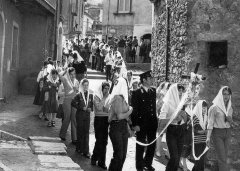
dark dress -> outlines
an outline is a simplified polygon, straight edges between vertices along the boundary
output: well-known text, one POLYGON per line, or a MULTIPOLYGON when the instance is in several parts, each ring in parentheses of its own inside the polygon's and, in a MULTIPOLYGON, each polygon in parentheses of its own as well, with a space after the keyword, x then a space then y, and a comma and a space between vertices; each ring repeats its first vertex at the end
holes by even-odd
POLYGON ((33 104, 36 105, 42 106, 44 101, 44 96, 43 87, 40 87, 40 80, 38 84, 37 82, 37 88, 34 100, 33 104))
POLYGON ((43 106, 43 112, 46 113, 57 113, 58 111, 58 107, 57 98, 58 88, 60 84, 59 80, 56 84, 51 83, 50 81, 46 81, 43 88, 44 95, 45 97, 47 93, 48 95, 48 99, 46 96, 45 98, 43 106))
MULTIPOLYGON (((134 91, 133 90, 131 104, 133 108, 133 111, 131 117, 132 122, 132 126, 138 126, 140 127, 140 131, 136 133, 136 138, 138 142, 146 143, 146 138, 149 144, 151 142, 156 138, 156 133, 158 125, 158 122, 156 112, 156 89, 154 88, 149 88, 147 92, 143 87, 142 87, 138 89, 134 91)), ((144 166, 149 167, 151 167, 154 155, 155 149, 155 145, 156 143, 151 144, 153 145, 148 146, 146 151, 145 158, 144 155, 145 147, 140 145, 136 144, 136 168, 140 170, 141 168, 142 170, 144 166)))
MULTIPOLYGON (((72 101, 72 106, 77 109, 76 115, 77 127, 77 142, 76 149, 81 153, 85 154, 89 154, 89 138, 90 120, 90 112, 86 111, 85 111, 82 109, 86 106, 82 94, 83 93, 80 93, 76 95, 72 101)), ((93 95, 91 94, 89 94, 89 99, 88 103, 87 108, 91 108, 91 111, 93 111, 93 95)), ((87 95, 85 95, 86 98, 84 99, 87 99, 87 95)))
MULTIPOLYGON (((199 123, 199 119, 195 116, 193 118, 194 134, 194 148, 196 157, 199 157, 202 153, 206 147, 206 143, 207 135, 205 134, 199 134, 198 131, 202 131, 203 130, 199 123)), ((193 168, 192 171, 203 171, 205 166, 205 159, 206 153, 199 159, 201 160, 196 160, 193 168)))

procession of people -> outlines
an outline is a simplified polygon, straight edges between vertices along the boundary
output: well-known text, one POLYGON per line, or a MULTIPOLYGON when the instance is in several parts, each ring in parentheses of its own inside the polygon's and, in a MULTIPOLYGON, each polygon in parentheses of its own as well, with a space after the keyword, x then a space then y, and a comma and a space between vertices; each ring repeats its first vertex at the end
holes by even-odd
POLYGON ((97 39, 93 40, 86 39, 82 41, 81 47, 74 45, 69 49, 63 49, 63 61, 54 61, 50 58, 46 59, 40 72, 37 79, 37 89, 34 104, 40 106, 39 117, 47 121, 46 127, 55 127, 56 123, 56 117, 62 119, 62 124, 59 135, 62 141, 66 141, 66 134, 70 123, 71 125, 71 139, 73 144, 76 145, 76 152, 91 160, 91 164, 110 171, 122 171, 127 154, 129 137, 135 137, 136 143, 136 171, 148 170, 149 171, 160 170, 152 166, 154 156, 158 157, 162 156, 163 147, 162 137, 165 136, 167 148, 165 153, 168 160, 166 171, 177 171, 180 166, 185 171, 189 170, 186 165, 181 166, 181 158, 184 162, 190 156, 194 156, 194 164, 193 171, 204 171, 205 165, 206 149, 210 148, 210 140, 216 150, 219 171, 228 171, 227 156, 229 145, 230 130, 234 123, 231 116, 233 112, 231 99, 232 93, 231 89, 226 86, 220 89, 218 94, 211 104, 204 99, 199 99, 195 104, 182 104, 182 100, 187 90, 187 85, 179 83, 175 83, 163 82, 158 85, 154 84, 155 78, 150 70, 139 75, 139 79, 133 77, 132 71, 127 71, 126 62, 135 60, 134 54, 130 57, 125 53, 130 50, 135 52, 138 42, 134 39, 130 38, 127 43, 128 48, 125 48, 122 36, 117 44, 110 38, 107 43, 101 42, 97 39), (89 88, 90 81, 87 78, 87 67, 106 73, 106 80, 94 91, 89 88), (92 155, 89 148, 90 113, 94 113, 94 125, 96 141, 92 155), (113 156, 109 166, 106 165, 106 155, 108 140, 108 136, 112 142, 113 152, 113 156), (178 110, 181 104, 182 108, 178 110))

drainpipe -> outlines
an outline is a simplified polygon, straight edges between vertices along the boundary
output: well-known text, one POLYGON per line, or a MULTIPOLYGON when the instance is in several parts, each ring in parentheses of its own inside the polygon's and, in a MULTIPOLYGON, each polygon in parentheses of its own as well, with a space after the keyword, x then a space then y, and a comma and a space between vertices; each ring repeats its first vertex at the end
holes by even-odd
POLYGON ((58 31, 59 19, 60 13, 59 13, 60 11, 59 6, 60 8, 60 3, 59 5, 60 0, 56 0, 56 4, 55 19, 55 40, 54 53, 53 60, 57 60, 58 56, 58 43, 59 45, 58 38, 59 37, 58 34, 59 29, 58 31))
POLYGON ((108 0, 108 13, 107 26, 107 30, 106 39, 106 43, 108 41, 108 37, 109 27, 109 22, 110 8, 110 0, 108 0))
POLYGON ((169 68, 170 52, 170 9, 168 5, 167 0, 166 1, 166 8, 167 17, 166 19, 167 21, 166 24, 167 22, 166 27, 166 73, 165 80, 168 81, 169 81, 169 68))

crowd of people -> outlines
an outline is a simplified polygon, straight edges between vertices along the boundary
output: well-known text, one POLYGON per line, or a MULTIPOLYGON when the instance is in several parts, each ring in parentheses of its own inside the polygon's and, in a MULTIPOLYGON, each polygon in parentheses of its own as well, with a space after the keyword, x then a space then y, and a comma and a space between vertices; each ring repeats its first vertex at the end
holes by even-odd
POLYGON ((68 54, 69 45, 70 46, 72 46, 72 49, 78 51, 79 53, 83 58, 86 63, 87 66, 100 71, 103 72, 104 59, 107 53, 106 50, 110 48, 111 47, 115 52, 116 50, 120 52, 125 62, 130 63, 150 63, 151 59, 150 60, 151 43, 150 39, 145 39, 141 37, 139 42, 136 36, 120 36, 119 38, 115 37, 108 37, 108 39, 106 43, 105 40, 93 39, 86 38, 81 40, 77 43, 71 42, 67 42, 65 48, 65 53, 68 54))
MULTIPOLYGON (((37 79, 38 86, 34 102, 34 104, 40 106, 39 117, 46 120, 48 127, 54 127, 56 123, 56 118, 62 119, 62 124, 59 135, 62 141, 66 141, 66 133, 71 122, 71 135, 72 143, 76 145, 76 151, 85 157, 91 159, 91 164, 112 171, 121 171, 126 158, 128 146, 128 138, 132 136, 136 136, 136 170, 141 171, 145 170, 152 171, 156 170, 152 165, 154 155, 160 156, 162 151, 162 136, 166 136, 168 163, 166 167, 166 171, 177 171, 182 157, 184 162, 191 154, 201 158, 196 159, 194 163, 193 171, 203 171, 206 164, 204 164, 206 153, 203 153, 206 148, 210 146, 210 139, 212 139, 217 155, 219 171, 228 171, 227 156, 231 126, 234 124, 232 118, 233 109, 231 103, 232 90, 226 86, 221 88, 211 107, 204 99, 199 101, 195 104, 192 114, 188 109, 187 104, 182 108, 168 126, 164 134, 160 135, 160 138, 156 139, 156 135, 160 133, 176 111, 186 90, 186 86, 179 83, 172 84, 165 82, 161 83, 157 88, 153 87, 154 80, 150 71, 140 74, 138 79, 134 79, 132 71, 127 71, 124 59, 122 55, 126 50, 122 50, 121 46, 117 47, 109 41, 108 44, 94 40, 91 46, 87 44, 88 40, 84 39, 85 44, 84 48, 88 45, 89 49, 84 51, 74 48, 67 52, 62 53, 66 56, 62 61, 53 62, 50 57, 45 61, 37 79), (106 81, 102 82, 95 92, 89 89, 89 81, 86 74, 87 66, 106 72, 106 81), (96 143, 91 156, 89 149, 89 140, 90 118, 90 113, 94 113, 94 124, 96 143), (106 154, 108 139, 109 135, 113 148, 113 155, 109 167, 106 166, 106 154)), ((187 169, 183 163, 183 169, 187 169)))

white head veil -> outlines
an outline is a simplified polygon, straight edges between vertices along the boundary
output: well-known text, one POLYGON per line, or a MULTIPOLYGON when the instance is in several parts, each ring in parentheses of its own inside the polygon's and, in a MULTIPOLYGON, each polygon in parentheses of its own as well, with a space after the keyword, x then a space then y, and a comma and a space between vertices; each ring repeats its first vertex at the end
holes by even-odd
POLYGON ((73 51, 73 54, 77 54, 77 61, 80 62, 84 61, 84 60, 80 55, 78 52, 79 51, 73 51))
POLYGON ((127 103, 128 103, 128 90, 127 81, 122 77, 120 77, 116 80, 115 85, 110 96, 110 104, 112 99, 113 101, 114 96, 118 95, 122 95, 127 103))
POLYGON ((223 93, 223 89, 228 88, 228 86, 223 86, 225 87, 222 87, 219 91, 217 95, 213 101, 213 104, 218 107, 224 112, 227 117, 230 109, 231 109, 231 104, 232 106, 231 101, 231 95, 230 97, 227 108, 225 106, 223 98, 223 94, 221 93, 223 93))
POLYGON ((203 102, 206 102, 203 100, 199 100, 193 110, 193 115, 194 115, 199 119, 199 123, 203 130, 207 129, 206 128, 207 120, 208 116, 207 118, 207 112, 203 117, 202 112, 202 106, 203 102))
POLYGON ((58 82, 59 81, 59 77, 57 76, 56 80, 53 80, 52 73, 51 71, 47 77, 47 80, 54 84, 58 82))
POLYGON ((179 94, 178 89, 178 85, 177 83, 172 85, 171 85, 165 96, 163 100, 164 102, 169 104, 171 108, 176 109, 177 109, 178 106, 180 102, 179 94))

